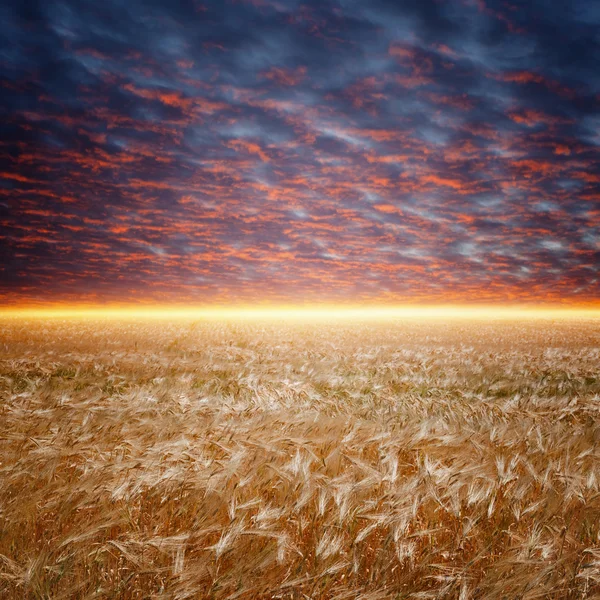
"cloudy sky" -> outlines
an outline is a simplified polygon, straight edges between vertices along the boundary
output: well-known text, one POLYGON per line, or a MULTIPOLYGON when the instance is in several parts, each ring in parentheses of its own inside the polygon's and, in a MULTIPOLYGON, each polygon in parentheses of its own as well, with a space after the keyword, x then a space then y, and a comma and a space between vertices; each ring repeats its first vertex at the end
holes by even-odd
POLYGON ((84 302, 555 302, 582 303, 600 300, 600 6, 595 0, 403 0, 108 0, 96 1, 9 0, 0 4, 0 303, 84 302))

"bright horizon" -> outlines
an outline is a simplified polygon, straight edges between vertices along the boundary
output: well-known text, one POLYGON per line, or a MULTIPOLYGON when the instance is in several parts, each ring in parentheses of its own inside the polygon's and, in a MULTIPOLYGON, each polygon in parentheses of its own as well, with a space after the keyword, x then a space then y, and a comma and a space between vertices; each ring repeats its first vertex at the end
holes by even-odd
POLYGON ((544 319, 600 319, 600 306, 502 305, 375 305, 324 304, 318 305, 224 305, 217 306, 151 305, 65 305, 15 306, 0 308, 0 318, 43 319, 97 319, 186 320, 226 320, 243 321, 260 320, 311 321, 345 321, 432 320, 521 320, 544 319))

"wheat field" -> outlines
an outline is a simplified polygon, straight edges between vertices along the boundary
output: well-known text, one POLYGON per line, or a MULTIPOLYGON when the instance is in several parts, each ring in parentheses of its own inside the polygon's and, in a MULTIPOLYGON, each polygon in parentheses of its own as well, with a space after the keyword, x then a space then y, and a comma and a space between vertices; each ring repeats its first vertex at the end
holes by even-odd
POLYGON ((347 323, 106 322, 16 319, 0 321, 0 598, 49 599, 119 598, 228 599, 535 599, 600 598, 600 321, 431 322, 347 323))

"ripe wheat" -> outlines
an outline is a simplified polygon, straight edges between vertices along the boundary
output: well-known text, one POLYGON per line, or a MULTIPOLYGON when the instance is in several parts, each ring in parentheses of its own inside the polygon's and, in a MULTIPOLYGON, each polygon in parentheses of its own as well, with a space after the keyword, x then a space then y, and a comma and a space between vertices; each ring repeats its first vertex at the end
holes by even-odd
POLYGON ((322 325, 262 323, 122 323, 3 321, 0 342, 0 594, 1 598, 95 598, 332 599, 425 598, 555 599, 600 597, 600 322, 407 323, 322 325))

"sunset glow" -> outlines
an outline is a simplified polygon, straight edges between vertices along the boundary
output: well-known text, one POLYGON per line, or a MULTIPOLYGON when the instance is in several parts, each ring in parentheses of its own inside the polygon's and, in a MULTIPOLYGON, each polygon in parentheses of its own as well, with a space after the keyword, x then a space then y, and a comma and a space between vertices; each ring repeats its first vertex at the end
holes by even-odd
POLYGON ((284 306, 258 307, 254 306, 228 307, 189 307, 155 306, 95 307, 69 306, 14 308, 0 312, 0 317, 28 319, 50 318, 127 320, 132 319, 148 320, 249 321, 358 321, 447 320, 465 320, 600 319, 600 308, 567 308, 496 306, 444 306, 322 306, 318 307, 284 306))

